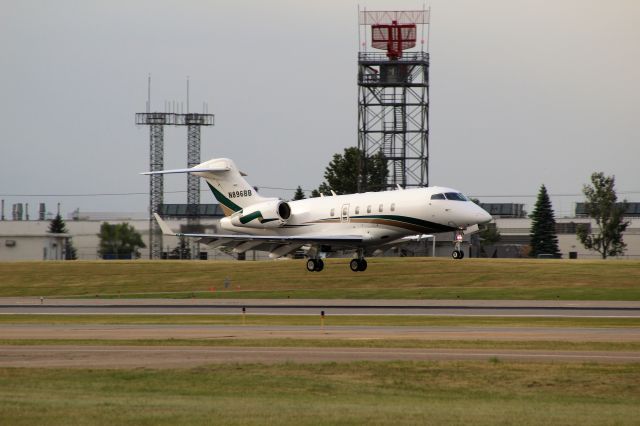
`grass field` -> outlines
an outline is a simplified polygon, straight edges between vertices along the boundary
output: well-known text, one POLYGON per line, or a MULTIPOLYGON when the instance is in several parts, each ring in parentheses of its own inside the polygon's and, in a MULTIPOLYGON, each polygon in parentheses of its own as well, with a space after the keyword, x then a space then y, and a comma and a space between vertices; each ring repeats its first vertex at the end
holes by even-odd
MULTIPOLYGON (((463 361, 421 362, 368 362, 308 364, 222 364, 180 369, 116 369, 0 368, 0 424, 20 425, 115 424, 121 425, 204 424, 354 424, 555 424, 563 425, 637 424, 640 417, 640 364, 510 362, 494 359, 488 362, 463 361)), ((371 259, 366 273, 349 272, 346 259, 329 259, 323 273, 307 273, 303 261, 242 262, 141 261, 0 263, 0 296, 222 298, 528 299, 565 300, 640 300, 640 262, 626 261, 539 260, 386 258, 371 259)), ((340 339, 273 338, 266 334, 257 338, 185 339, 2 339, 0 345, 83 345, 309 347, 493 349, 596 351, 640 351, 640 342, 476 340, 340 339)), ((0 324, 55 325, 166 324, 320 326, 320 316, 235 315, 0 315, 0 324)), ((512 327, 640 327, 640 318, 605 318, 366 316, 326 316, 324 326, 512 327)))
POLYGON ((256 262, 218 261, 97 261, 0 263, 0 296, 92 297, 249 298, 339 298, 406 299, 479 299, 640 300, 640 261, 466 259, 462 261, 435 258, 371 258, 366 273, 353 273, 348 268, 348 259, 329 259, 323 273, 308 273, 302 261, 260 261, 256 262), (230 284, 225 289, 225 279, 230 284))
MULTIPOLYGON (((367 315, 350 316, 346 315, 325 316, 324 326, 424 326, 428 327, 443 326, 459 326, 564 327, 640 327, 640 318, 580 317, 515 317, 481 316, 476 317, 387 315, 383 316, 367 315)), ((0 318, 0 324, 130 324, 135 325, 152 324, 223 325, 238 326, 243 325, 266 326, 321 326, 320 316, 302 315, 246 315, 244 319, 241 314, 209 315, 71 315, 41 314, 35 315, 27 314, 2 314, 0 318)))
POLYGON ((121 340, 99 339, 0 339, 0 345, 24 346, 29 345, 45 345, 128 346, 183 346, 226 347, 278 348, 287 347, 342 348, 387 348, 410 349, 495 349, 528 350, 579 351, 640 351, 640 342, 583 341, 579 342, 546 340, 542 341, 469 340, 421 340, 399 339, 314 339, 272 338, 266 337, 246 339, 236 338, 219 339, 133 339, 121 340))
POLYGON ((0 368, 0 418, 3 424, 19 425, 30 424, 64 425, 71 424, 145 425, 150 424, 403 424, 537 424, 572 425, 637 424, 640 413, 640 365, 622 365, 513 363, 494 360, 488 362, 373 362, 313 364, 226 364, 183 370, 85 370, 0 368))

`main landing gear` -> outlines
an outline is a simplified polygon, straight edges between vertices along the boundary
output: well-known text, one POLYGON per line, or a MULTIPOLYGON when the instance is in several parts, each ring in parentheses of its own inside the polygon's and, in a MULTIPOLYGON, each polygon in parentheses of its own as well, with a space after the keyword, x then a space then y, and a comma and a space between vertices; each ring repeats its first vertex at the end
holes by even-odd
POLYGON ((354 272, 365 271, 367 268, 367 261, 363 258, 359 259, 352 259, 350 262, 350 269, 354 272))
POLYGON ((452 258, 458 260, 463 259, 464 257, 464 251, 462 250, 463 232, 462 230, 457 230, 454 245, 454 249, 452 253, 452 258))
POLYGON ((318 272, 322 271, 324 267, 324 263, 322 259, 318 258, 319 259, 309 258, 306 265, 308 271, 311 272, 318 272))
MULTIPOLYGON (((358 250, 358 257, 351 260, 349 264, 350 269, 354 272, 365 271, 367 268, 367 262, 364 258, 364 250, 358 250)), ((310 257, 306 263, 306 267, 309 272, 321 272, 324 268, 324 261, 320 258, 310 257)))
POLYGON ((364 258, 364 250, 362 249, 358 249, 357 254, 357 258, 351 260, 349 265, 351 270, 354 272, 365 271, 367 268, 367 262, 364 258))

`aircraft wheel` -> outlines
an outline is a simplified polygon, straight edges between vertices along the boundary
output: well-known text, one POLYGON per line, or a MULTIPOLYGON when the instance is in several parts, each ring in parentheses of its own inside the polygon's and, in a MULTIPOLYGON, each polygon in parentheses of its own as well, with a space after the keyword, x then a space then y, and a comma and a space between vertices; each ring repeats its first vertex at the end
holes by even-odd
POLYGON ((322 271, 324 267, 324 263, 322 259, 317 259, 315 263, 315 271, 318 272, 322 271))
POLYGON ((314 272, 316 269, 316 260, 314 259, 308 259, 307 263, 306 264, 307 270, 310 272, 314 272))
POLYGON ((352 259, 350 262, 350 269, 354 272, 356 272, 360 270, 360 264, 359 259, 352 259))
POLYGON ((460 256, 460 252, 458 250, 454 250, 452 253, 452 258, 457 260, 461 258, 460 256))
POLYGON ((367 268, 367 261, 363 258, 364 259, 360 259, 359 264, 359 271, 365 271, 367 268))

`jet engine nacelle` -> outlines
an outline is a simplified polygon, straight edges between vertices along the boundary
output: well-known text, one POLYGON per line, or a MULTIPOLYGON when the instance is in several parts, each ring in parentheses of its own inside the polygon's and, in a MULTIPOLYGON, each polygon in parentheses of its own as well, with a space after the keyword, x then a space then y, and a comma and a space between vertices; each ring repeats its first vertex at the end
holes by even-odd
POLYGON ((264 228, 272 228, 279 227, 285 224, 291 215, 291 209, 288 203, 281 200, 271 200, 252 205, 242 210, 230 217, 231 224, 237 227, 264 228))

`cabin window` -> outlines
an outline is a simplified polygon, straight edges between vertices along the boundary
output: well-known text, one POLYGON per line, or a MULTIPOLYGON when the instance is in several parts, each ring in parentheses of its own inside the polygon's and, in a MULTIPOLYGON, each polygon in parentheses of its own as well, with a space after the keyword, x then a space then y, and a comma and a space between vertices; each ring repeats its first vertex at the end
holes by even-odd
POLYGON ((379 212, 383 212, 383 204, 379 204, 379 212))
POLYGON ((367 213, 371 213, 371 205, 368 205, 367 208, 367 213))
POLYGON ((335 210, 333 207, 330 211, 330 216, 334 216, 335 214, 335 210))
POLYGON ((444 200, 445 198, 444 194, 440 193, 441 194, 434 194, 431 196, 431 200, 444 200))
POLYGON ((360 209, 358 205, 357 207, 356 205, 355 212, 356 215, 360 213, 360 209))
POLYGON ((395 211, 395 203, 392 203, 390 206, 390 210, 393 211, 395 211))

